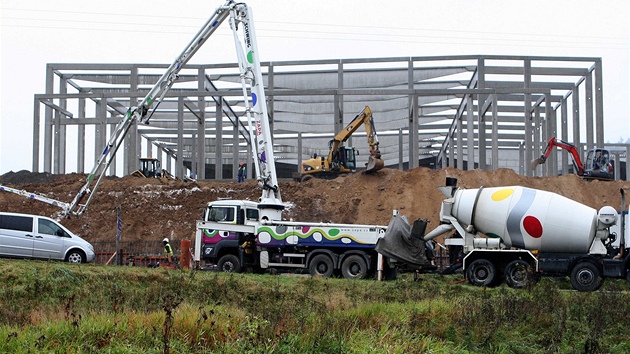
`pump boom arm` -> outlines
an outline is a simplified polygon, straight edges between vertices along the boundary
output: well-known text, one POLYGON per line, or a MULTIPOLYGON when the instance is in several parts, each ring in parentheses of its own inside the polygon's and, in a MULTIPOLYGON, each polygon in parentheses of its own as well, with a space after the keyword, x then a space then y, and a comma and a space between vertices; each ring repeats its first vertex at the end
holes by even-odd
POLYGON ((271 199, 272 203, 281 204, 275 168, 271 137, 267 116, 266 101, 257 50, 251 11, 245 3, 236 3, 232 0, 228 0, 224 5, 219 6, 182 52, 159 79, 137 107, 131 107, 115 128, 110 138, 83 185, 71 203, 67 203, 0 185, 0 189, 59 206, 63 209, 66 216, 83 214, 87 209, 108 167, 109 167, 129 130, 137 122, 148 124, 152 114, 151 108, 160 104, 177 79, 179 72, 223 22, 230 16, 230 24, 235 40, 245 103, 251 137, 253 153, 257 162, 256 167, 259 183, 263 189, 263 199, 271 199), (243 41, 247 52, 244 54, 238 32, 239 23, 243 28, 243 41), (87 201, 81 203, 87 195, 87 201))

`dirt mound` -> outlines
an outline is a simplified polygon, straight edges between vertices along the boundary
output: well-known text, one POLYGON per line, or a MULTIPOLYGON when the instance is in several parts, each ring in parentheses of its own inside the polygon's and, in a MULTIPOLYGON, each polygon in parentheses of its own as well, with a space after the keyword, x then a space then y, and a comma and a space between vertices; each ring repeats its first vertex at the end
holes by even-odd
POLYGON ((22 171, 15 172, 11 171, 1 176, 0 177, 0 183, 5 184, 9 184, 17 186, 22 184, 29 183, 47 183, 52 181, 55 177, 55 175, 46 172, 44 173, 33 173, 26 170, 20 170, 22 171))
MULTIPOLYGON (((440 204, 444 198, 437 188, 444 185, 446 177, 458 178, 458 186, 468 188, 518 185, 555 192, 597 209, 605 205, 619 209, 621 202, 620 188, 630 188, 630 183, 623 181, 604 182, 600 181, 586 181, 574 175, 541 178, 520 176, 510 169, 463 171, 451 168, 436 171, 424 168, 418 168, 407 171, 385 169, 370 175, 359 173, 330 180, 313 179, 306 182, 280 181, 282 200, 288 205, 284 218, 302 221, 387 225, 394 209, 414 220, 418 218, 430 219, 429 229, 438 225, 440 204)), ((101 183, 87 211, 81 216, 62 220, 63 224, 89 241, 114 241, 116 233, 116 208, 120 205, 123 224, 123 239, 128 241, 141 240, 159 240, 165 236, 174 240, 193 239, 196 223, 206 203, 222 198, 258 200, 260 191, 255 180, 243 183, 229 182, 185 182, 163 179, 145 179, 128 176, 123 178, 107 178, 101 183)), ((0 177, 1 184, 48 196, 61 201, 70 202, 84 183, 87 176, 82 174, 55 175, 21 171, 16 173, 10 172, 0 177)), ((14 194, 2 192, 0 196, 0 211, 21 212, 61 218, 60 208, 14 194)))

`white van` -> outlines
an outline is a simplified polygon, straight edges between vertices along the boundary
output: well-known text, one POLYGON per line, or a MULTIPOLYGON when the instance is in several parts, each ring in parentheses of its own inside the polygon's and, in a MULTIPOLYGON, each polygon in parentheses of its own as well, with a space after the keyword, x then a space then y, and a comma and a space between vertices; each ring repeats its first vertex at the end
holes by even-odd
POLYGON ((72 263, 81 263, 92 262, 95 258, 94 248, 91 244, 74 234, 63 226, 50 218, 34 215, 0 212, 0 257, 47 259, 66 261, 72 263))

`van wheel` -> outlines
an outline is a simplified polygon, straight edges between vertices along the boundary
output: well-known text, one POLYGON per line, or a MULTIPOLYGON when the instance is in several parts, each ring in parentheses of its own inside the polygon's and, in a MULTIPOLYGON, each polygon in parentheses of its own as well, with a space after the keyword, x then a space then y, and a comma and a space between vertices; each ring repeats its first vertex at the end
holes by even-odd
POLYGON ((85 254, 81 251, 77 250, 73 250, 66 256, 66 261, 70 263, 84 263, 86 262, 86 258, 85 254))
POLYGON ((603 282, 601 272, 597 266, 591 262, 585 261, 577 264, 573 269, 570 277, 571 283, 574 289, 578 291, 583 292, 594 291, 600 288, 603 282))
POLYGON ((224 272, 230 272, 239 273, 241 270, 241 265, 239 259, 235 255, 229 254, 221 257, 217 265, 218 270, 224 272))
POLYGON ((472 262, 467 268, 466 274, 468 279, 469 283, 476 286, 482 286, 489 287, 494 285, 497 274, 495 266, 489 261, 485 259, 479 259, 472 262))
POLYGON ((344 278, 349 279, 364 279, 367 275, 367 265, 365 261, 362 256, 356 255, 352 255, 345 258, 342 264, 341 271, 344 278))
POLYGON ((333 263, 331 259, 327 255, 321 254, 313 257, 309 264, 309 271, 312 276, 316 276, 318 275, 324 277, 331 277, 333 273, 333 263))

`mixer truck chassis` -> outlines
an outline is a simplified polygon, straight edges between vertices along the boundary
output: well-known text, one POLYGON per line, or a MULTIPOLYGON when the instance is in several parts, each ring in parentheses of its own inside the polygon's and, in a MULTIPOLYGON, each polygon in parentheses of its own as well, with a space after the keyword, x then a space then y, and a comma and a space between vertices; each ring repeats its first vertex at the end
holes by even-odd
POLYGON ((463 264, 464 273, 469 283, 476 286, 499 286, 503 281, 509 286, 515 288, 521 288, 541 276, 556 276, 561 277, 568 276, 574 289, 581 291, 594 291, 600 288, 605 278, 626 278, 630 283, 630 275, 628 271, 628 261, 584 255, 566 254, 559 253, 549 254, 540 253, 537 257, 528 251, 520 250, 473 250, 465 256, 463 264))
POLYGON ((578 291, 594 291, 600 288, 605 278, 625 279, 630 286, 630 250, 626 247, 625 236, 627 229, 625 206, 622 202, 621 224, 617 230, 618 211, 609 206, 602 207, 599 211, 554 193, 517 186, 483 188, 463 190, 456 187, 456 180, 447 178, 447 186, 439 188, 447 198, 443 201, 440 213, 440 225, 424 236, 425 242, 454 229, 454 234, 444 240, 450 255, 457 255, 451 265, 454 270, 458 263, 470 284, 478 286, 495 286, 504 282, 511 287, 520 288, 540 276, 568 276, 573 288, 578 291))

